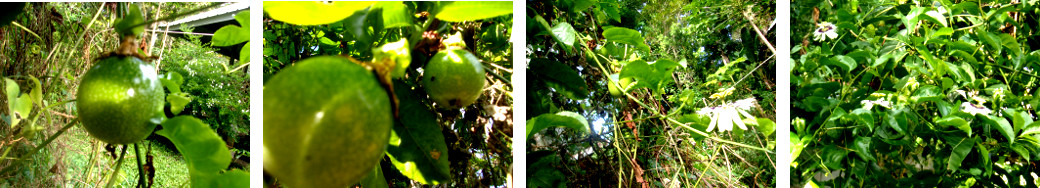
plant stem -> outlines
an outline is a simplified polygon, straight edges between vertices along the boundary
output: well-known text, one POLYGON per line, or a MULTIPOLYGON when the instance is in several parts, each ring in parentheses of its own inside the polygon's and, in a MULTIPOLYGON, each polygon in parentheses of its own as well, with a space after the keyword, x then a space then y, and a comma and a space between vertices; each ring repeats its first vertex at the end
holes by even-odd
POLYGON ((115 181, 116 176, 120 174, 119 173, 121 169, 121 165, 124 160, 128 147, 127 145, 124 145, 123 149, 114 167, 114 170, 109 177, 108 184, 107 182, 105 188, 111 187, 115 181))
MULTIPOLYGON (((73 126, 79 120, 77 118, 68 123, 61 129, 38 146, 26 155, 21 157, 15 161, 12 162, 12 164, 0 171, 0 174, 5 174, 9 172, 15 168, 20 162, 25 160, 26 157, 29 157, 35 154, 44 148, 48 145, 67 130, 73 126)), ((6 156, 6 151, 5 154, 6 156)))
POLYGON ((144 170, 143 167, 144 164, 142 158, 143 154, 141 149, 139 148, 140 143, 134 143, 135 155, 135 156, 137 163, 139 179, 138 180, 138 187, 145 187, 146 183, 146 175, 144 170))

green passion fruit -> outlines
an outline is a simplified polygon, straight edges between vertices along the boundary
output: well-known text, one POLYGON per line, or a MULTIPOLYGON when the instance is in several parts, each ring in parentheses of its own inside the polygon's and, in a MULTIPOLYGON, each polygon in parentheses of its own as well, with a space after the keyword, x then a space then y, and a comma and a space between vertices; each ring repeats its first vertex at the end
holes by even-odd
POLYGON ((389 141, 390 131, 393 125, 390 97, 372 72, 344 57, 332 56, 318 56, 302 60, 276 74, 264 86, 263 121, 264 169, 288 187, 347 187, 356 183, 373 169, 383 156, 389 141))
POLYGON ((459 108, 472 104, 481 94, 486 83, 484 69, 479 59, 471 53, 463 49, 450 49, 443 50, 434 55, 424 69, 424 74, 422 80, 424 86, 431 99, 441 107, 450 109, 459 108))
POLYGON ((131 56, 112 56, 96 62, 82 77, 77 94, 77 105, 80 120, 89 134, 102 141, 112 144, 130 144, 142 140, 152 133, 158 122, 152 122, 151 119, 163 116, 164 92, 153 65, 131 56))

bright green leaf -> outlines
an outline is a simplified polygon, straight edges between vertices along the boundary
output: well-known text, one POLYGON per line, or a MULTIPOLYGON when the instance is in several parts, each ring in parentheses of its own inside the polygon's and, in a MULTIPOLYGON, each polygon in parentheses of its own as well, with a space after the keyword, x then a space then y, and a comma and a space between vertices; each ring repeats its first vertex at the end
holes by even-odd
POLYGON ((969 153, 974 146, 975 140, 969 137, 965 137, 961 138, 955 138, 946 141, 951 145, 952 152, 947 160, 947 170, 954 171, 959 169, 964 159, 969 153))
POLYGON ((200 120, 190 116, 178 116, 162 123, 163 129, 156 131, 156 133, 169 139, 183 156, 187 162, 190 176, 193 187, 209 187, 203 185, 212 185, 212 182, 206 180, 213 180, 213 176, 225 169, 227 169, 231 162, 231 154, 222 138, 206 124, 200 120))
POLYGON ((438 19, 449 22, 457 22, 479 20, 512 14, 513 8, 513 1, 456 1, 454 2, 441 2, 436 10, 432 12, 438 19))
POLYGON ((615 27, 604 30, 602 36, 609 41, 632 45, 645 52, 650 52, 649 46, 645 44, 644 38, 642 36, 638 31, 626 28, 618 27, 615 27))
POLYGON ((334 1, 330 2, 322 1, 272 1, 263 3, 264 11, 273 19, 292 24, 299 25, 317 25, 333 23, 344 19, 352 15, 357 11, 362 10, 375 3, 371 1, 334 1))
POLYGON ((448 158, 449 151, 444 137, 438 124, 437 115, 425 106, 413 90, 408 85, 401 82, 394 82, 396 96, 400 99, 399 108, 401 118, 397 119, 391 133, 390 141, 386 152, 389 156, 393 165, 405 176, 420 183, 434 185, 446 182, 451 179, 450 168, 448 158))
POLYGON ((873 154, 874 149, 871 145, 872 137, 857 137, 852 144, 851 148, 862 158, 867 161, 875 161, 876 159, 873 154))

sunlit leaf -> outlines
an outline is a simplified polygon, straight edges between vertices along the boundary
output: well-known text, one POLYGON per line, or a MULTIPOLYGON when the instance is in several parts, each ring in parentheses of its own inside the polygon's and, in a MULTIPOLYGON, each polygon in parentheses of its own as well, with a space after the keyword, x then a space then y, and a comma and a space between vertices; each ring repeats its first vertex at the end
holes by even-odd
POLYGON ((193 187, 211 187, 205 185, 212 185, 221 171, 228 168, 231 162, 231 153, 226 147, 225 142, 209 126, 200 120, 190 116, 177 116, 162 123, 162 129, 155 132, 157 134, 163 136, 170 140, 177 149, 184 157, 184 159, 187 163, 193 187))
POLYGON ((873 153, 874 150, 871 144, 872 142, 872 137, 858 137, 850 144, 852 144, 851 148, 862 158, 867 161, 875 161, 876 159, 873 153))
POLYGON ((566 52, 570 53, 574 53, 573 49, 576 44, 577 36, 576 32, 572 26, 568 23, 562 22, 551 28, 551 31, 555 40, 560 43, 566 52))
POLYGON ((665 59, 660 59, 651 63, 641 60, 630 61, 621 71, 618 76, 621 78, 635 78, 635 82, 631 89, 646 88, 651 88, 656 90, 660 90, 673 83, 672 74, 679 64, 673 61, 665 59))
POLYGON ((411 26, 414 22, 414 17, 410 13, 412 12, 408 8, 403 2, 397 1, 381 1, 376 3, 373 7, 382 9, 382 15, 384 28, 386 29, 411 26))
POLYGON ((317 25, 333 23, 344 19, 352 15, 357 11, 362 10, 375 3, 370 1, 334 1, 330 2, 322 1, 272 1, 263 3, 264 12, 273 19, 292 24, 299 25, 317 25))
POLYGON ((437 19, 450 22, 457 22, 477 20, 492 18, 500 16, 512 14, 513 8, 513 1, 455 1, 453 2, 441 2, 435 11, 432 12, 437 19))

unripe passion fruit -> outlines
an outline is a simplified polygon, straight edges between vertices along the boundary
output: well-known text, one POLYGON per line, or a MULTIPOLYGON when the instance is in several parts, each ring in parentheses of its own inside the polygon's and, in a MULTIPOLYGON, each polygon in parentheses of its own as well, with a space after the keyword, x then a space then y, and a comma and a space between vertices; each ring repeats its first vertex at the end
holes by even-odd
POLYGON ((264 94, 264 168, 288 187, 345 187, 353 185, 370 172, 384 155, 393 123, 389 97, 371 72, 343 57, 329 56, 319 56, 303 60, 279 72, 266 83, 263 90, 264 94))
POLYGON ((478 58, 471 53, 463 49, 450 49, 448 50, 443 50, 434 55, 424 69, 423 84, 431 99, 443 108, 458 108, 470 105, 480 96, 486 83, 484 69, 478 58))
POLYGON ((154 66, 135 57, 127 56, 114 56, 97 61, 82 77, 77 94, 77 105, 80 120, 89 134, 102 141, 112 144, 128 144, 138 142, 148 136, 155 128, 157 122, 149 122, 153 118, 162 116, 163 100, 164 93, 154 66))

